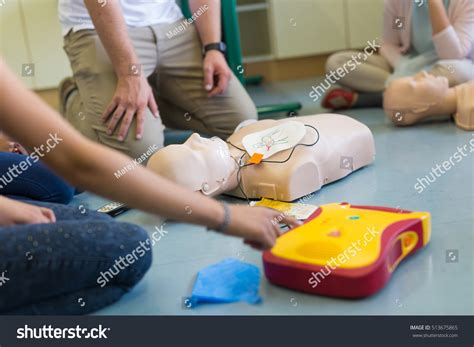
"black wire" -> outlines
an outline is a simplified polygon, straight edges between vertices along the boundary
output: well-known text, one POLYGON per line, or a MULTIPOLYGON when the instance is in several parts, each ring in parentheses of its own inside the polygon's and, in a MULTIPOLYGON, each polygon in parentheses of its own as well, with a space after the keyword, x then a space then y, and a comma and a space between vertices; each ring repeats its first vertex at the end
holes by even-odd
POLYGON ((239 164, 241 163, 243 158, 246 154, 247 153, 243 153, 239 160, 238 166, 239 166, 237 173, 237 176, 238 186, 241 192, 247 201, 248 204, 250 204, 250 201, 248 197, 245 193, 242 187, 242 183, 241 170, 243 167, 253 164, 247 164, 243 165, 239 164))
MULTIPOLYGON (((257 165, 258 164, 250 163, 241 165, 243 159, 245 155, 248 155, 245 149, 240 148, 229 141, 225 141, 230 145, 239 150, 244 152, 240 158, 237 164, 239 167, 237 174, 238 187, 249 204, 250 204, 250 200, 243 190, 242 185, 242 179, 241 170, 245 167, 253 165, 257 165)), ((279 163, 279 164, 288 162, 291 158, 294 152, 298 146, 302 146, 309 147, 316 145, 319 141, 320 137, 319 131, 314 127, 310 125, 305 124, 306 127, 309 127, 316 131, 317 135, 317 139, 313 143, 309 144, 298 144, 294 146, 286 159, 282 161, 263 160, 259 163, 279 163)))
POLYGON ((233 144, 229 141, 226 141, 226 143, 230 144, 230 145, 239 150, 244 152, 247 150, 237 147, 239 146, 237 146, 233 144))

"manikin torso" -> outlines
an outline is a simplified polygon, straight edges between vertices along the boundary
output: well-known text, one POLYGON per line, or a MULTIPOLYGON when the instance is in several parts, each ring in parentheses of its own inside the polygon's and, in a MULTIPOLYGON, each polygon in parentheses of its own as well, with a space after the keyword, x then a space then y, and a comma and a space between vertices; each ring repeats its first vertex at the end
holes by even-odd
MULTIPOLYGON (((375 154, 373 137, 369 129, 363 124, 349 117, 335 114, 320 114, 320 115, 292 118, 280 120, 264 120, 253 123, 238 130, 228 138, 227 143, 217 138, 205 139, 194 133, 183 145, 173 145, 163 148, 152 156, 147 164, 150 169, 165 177, 194 191, 200 191, 206 195, 216 195, 222 193, 243 197, 242 189, 248 198, 259 198, 263 197, 285 201, 292 201, 320 189, 323 185, 337 180, 360 168, 368 165, 373 162, 375 154), (297 146, 290 159, 283 163, 268 163, 264 162, 239 169, 239 165, 246 164, 249 158, 243 150, 242 139, 248 134, 268 129, 288 121, 295 121, 312 126, 319 131, 319 141, 314 146, 297 146), (240 187, 237 178, 239 171, 240 187)), ((300 144, 313 144, 318 138, 318 133, 310 127, 305 127, 306 131, 300 144)), ((279 162, 287 160, 292 149, 286 149, 266 159, 279 162)))
POLYGON ((456 97, 456 103, 457 107, 454 117, 457 126, 465 130, 474 131, 474 81, 470 81, 454 88, 456 97))

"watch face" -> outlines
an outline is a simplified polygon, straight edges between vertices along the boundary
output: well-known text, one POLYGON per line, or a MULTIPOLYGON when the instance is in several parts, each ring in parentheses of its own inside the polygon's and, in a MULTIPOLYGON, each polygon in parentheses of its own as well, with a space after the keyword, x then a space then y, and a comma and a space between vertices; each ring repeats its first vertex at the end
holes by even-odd
POLYGON ((219 43, 215 43, 207 44, 204 48, 204 52, 207 52, 211 50, 217 50, 223 53, 225 53, 226 49, 226 46, 224 42, 217 42, 219 43))

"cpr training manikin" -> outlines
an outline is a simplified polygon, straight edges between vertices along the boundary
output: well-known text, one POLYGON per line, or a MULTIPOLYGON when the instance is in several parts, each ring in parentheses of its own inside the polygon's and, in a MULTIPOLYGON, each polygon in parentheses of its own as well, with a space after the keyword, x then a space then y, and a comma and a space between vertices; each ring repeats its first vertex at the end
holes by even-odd
POLYGON ((453 88, 449 88, 447 77, 436 77, 423 71, 412 77, 406 77, 395 80, 388 85, 384 95, 384 111, 392 122, 398 125, 403 126, 411 125, 427 119, 442 118, 452 115, 457 126, 465 130, 474 130, 474 81, 470 81, 459 85, 453 88))
POLYGON ((266 198, 283 201, 292 201, 318 190, 324 185, 340 179, 359 169, 374 162, 375 150, 373 135, 367 126, 352 118, 336 114, 320 114, 279 120, 263 120, 237 127, 236 131, 225 141, 216 137, 208 139, 194 133, 184 144, 167 146, 154 154, 150 159, 147 165, 151 170, 177 183, 194 191, 200 191, 207 196, 213 196, 223 193, 234 196, 249 198, 266 198), (255 152, 258 158, 255 162, 255 152))

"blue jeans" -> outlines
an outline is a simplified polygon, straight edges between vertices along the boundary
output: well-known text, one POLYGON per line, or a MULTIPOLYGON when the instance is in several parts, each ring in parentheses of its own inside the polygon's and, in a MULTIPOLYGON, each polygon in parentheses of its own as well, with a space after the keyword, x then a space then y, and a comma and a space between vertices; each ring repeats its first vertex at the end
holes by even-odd
POLYGON ((62 179, 56 175, 40 162, 33 163, 31 159, 29 161, 32 165, 28 165, 20 174, 13 168, 21 165, 25 168, 27 156, 18 154, 4 152, 0 152, 0 195, 4 195, 12 197, 19 197, 39 201, 65 204, 69 203, 74 195, 74 189, 62 179))
POLYGON ((150 266, 152 257, 151 247, 142 247, 148 251, 136 252, 137 248, 150 242, 147 232, 138 226, 126 223, 117 222, 107 215, 88 210, 83 213, 76 207, 45 203, 33 204, 54 209, 58 222, 50 224, 19 225, 8 227, 0 227, 0 314, 39 314, 44 315, 61 314, 86 314, 104 307, 116 301, 142 278, 150 266), (117 266, 117 260, 126 258, 127 262, 123 261, 121 267, 117 266))

